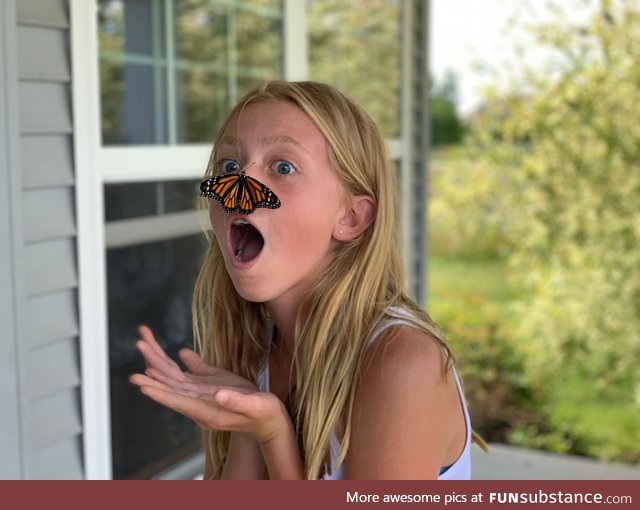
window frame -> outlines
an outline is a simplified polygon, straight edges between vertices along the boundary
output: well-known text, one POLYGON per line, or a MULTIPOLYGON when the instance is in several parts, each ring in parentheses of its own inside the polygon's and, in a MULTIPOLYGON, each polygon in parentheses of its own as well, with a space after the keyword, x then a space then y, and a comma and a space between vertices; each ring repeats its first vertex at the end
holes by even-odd
MULTIPOLYGON (((76 199, 79 329, 81 352, 80 360, 82 375, 81 394, 83 425, 83 450, 86 479, 112 479, 106 282, 107 230, 104 217, 103 189, 106 184, 146 181, 163 181, 201 177, 211 149, 210 144, 106 146, 102 145, 99 75, 99 55, 97 13, 97 0, 70 0, 70 43, 73 73, 72 78, 73 128, 76 178, 76 199)), ((283 0, 283 71, 285 80, 305 80, 308 74, 308 49, 306 17, 306 0, 283 0)), ((401 74, 404 84, 401 90, 400 136, 387 140, 392 159, 399 164, 404 196, 409 182, 411 148, 410 131, 405 130, 404 119, 410 118, 412 107, 410 88, 412 82, 405 79, 407 60, 411 52, 411 38, 407 37, 402 41, 401 74)), ((401 23, 406 23, 409 9, 415 0, 402 0, 401 23)), ((409 221, 403 221, 404 246, 412 242, 409 221)), ((410 219, 408 205, 402 205, 401 216, 410 219)), ((161 476, 171 478, 174 471, 170 470, 161 476)), ((178 476, 183 463, 179 463, 174 474, 178 476)))

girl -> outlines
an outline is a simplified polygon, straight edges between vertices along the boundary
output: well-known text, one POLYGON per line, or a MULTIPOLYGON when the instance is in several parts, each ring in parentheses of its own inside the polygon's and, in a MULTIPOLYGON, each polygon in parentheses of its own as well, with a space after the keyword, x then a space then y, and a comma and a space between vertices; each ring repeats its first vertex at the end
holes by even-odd
POLYGON ((216 139, 202 192, 211 198, 209 212, 213 235, 196 285, 193 302, 195 339, 200 355, 185 349, 179 354, 189 371, 184 373, 163 351, 148 328, 141 327, 138 345, 147 365, 146 375, 136 374, 131 379, 145 395, 193 419, 204 430, 206 458, 205 478, 280 479, 469 479, 471 426, 451 354, 439 329, 419 306, 407 296, 397 233, 394 174, 382 134, 367 113, 335 89, 319 83, 272 81, 248 93, 231 112, 216 139))

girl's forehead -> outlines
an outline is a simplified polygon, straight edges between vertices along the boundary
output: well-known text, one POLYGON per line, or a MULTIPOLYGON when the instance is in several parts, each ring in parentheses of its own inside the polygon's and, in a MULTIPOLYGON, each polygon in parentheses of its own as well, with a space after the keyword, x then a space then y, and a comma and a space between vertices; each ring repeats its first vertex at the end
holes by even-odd
POLYGON ((227 127, 227 131, 231 125, 243 127, 247 123, 251 125, 260 120, 274 120, 284 118, 289 118, 293 119, 299 123, 313 123, 309 117, 302 109, 292 102, 277 100, 259 100, 254 102, 250 102, 236 111, 231 117, 227 127))
POLYGON ((296 105, 290 102, 270 100, 250 103, 233 114, 230 118, 219 140, 219 145, 241 144, 246 137, 252 138, 257 134, 261 143, 265 145, 286 144, 296 145, 309 151, 314 147, 326 148, 326 139, 318 127, 304 111, 296 105))

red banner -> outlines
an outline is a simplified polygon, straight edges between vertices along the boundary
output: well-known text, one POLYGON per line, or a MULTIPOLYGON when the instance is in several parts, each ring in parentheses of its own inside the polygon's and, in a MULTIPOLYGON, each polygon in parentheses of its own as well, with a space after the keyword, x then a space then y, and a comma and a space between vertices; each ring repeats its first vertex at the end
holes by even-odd
POLYGON ((3 508, 34 509, 38 508, 91 509, 120 510, 129 508, 187 510, 192 508, 268 510, 272 508, 314 510, 390 508, 471 509, 592 509, 602 505, 630 510, 640 508, 640 481, 470 481, 466 482, 422 481, 325 481, 303 482, 269 481, 62 481, 1 481, 3 508))

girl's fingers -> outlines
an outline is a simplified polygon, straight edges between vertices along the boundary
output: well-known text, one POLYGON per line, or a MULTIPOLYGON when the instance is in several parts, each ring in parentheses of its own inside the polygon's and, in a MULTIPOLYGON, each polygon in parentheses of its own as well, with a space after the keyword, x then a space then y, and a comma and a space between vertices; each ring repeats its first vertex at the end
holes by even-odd
POLYGON ((142 341, 147 343, 150 347, 160 355, 164 354, 164 352, 158 343, 154 334, 150 327, 143 324, 138 328, 138 332, 142 341), (157 348, 160 347, 160 349, 157 348))
POLYGON ((179 351, 179 355, 181 359, 190 371, 195 374, 202 375, 213 375, 219 372, 220 369, 213 367, 204 361, 201 356, 189 349, 184 348, 179 351))
POLYGON ((150 368, 145 371, 145 374, 154 379, 163 383, 167 386, 173 389, 178 389, 202 395, 213 395, 219 387, 211 384, 205 384, 193 382, 189 382, 188 380, 178 381, 170 377, 158 370, 153 368, 150 368))
POLYGON ((226 409, 249 417, 253 417, 257 415, 259 410, 262 406, 262 403, 258 394, 247 395, 242 393, 227 389, 221 389, 214 395, 214 401, 222 407, 226 409))
POLYGON ((161 382, 168 386, 172 386, 181 383, 167 375, 159 369, 152 367, 150 367, 145 370, 145 375, 153 379, 161 382))
POLYGON ((205 401, 187 395, 174 392, 151 386, 141 387, 141 392, 155 401, 180 413, 204 425, 211 426, 212 414, 211 402, 206 403, 205 401))
POLYGON ((143 342, 150 346, 152 348, 150 349, 160 357, 164 359, 169 363, 178 366, 166 353, 164 349, 160 345, 157 341, 151 329, 147 326, 141 325, 138 329, 143 342))
POLYGON ((162 382, 142 374, 135 374, 129 377, 130 382, 140 387, 147 386, 152 386, 161 389, 166 390, 170 389, 162 382))
POLYGON ((182 388, 169 386, 159 381, 142 374, 134 374, 129 378, 130 382, 137 385, 142 393, 147 394, 147 388, 153 388, 167 393, 171 393, 185 397, 188 397, 196 399, 201 396, 198 392, 189 390, 185 388, 182 388))
POLYGON ((139 341, 136 345, 144 357, 146 363, 149 368, 155 368, 162 372, 169 377, 179 381, 184 380, 185 376, 179 366, 169 358, 165 356, 161 356, 143 341, 139 341))

